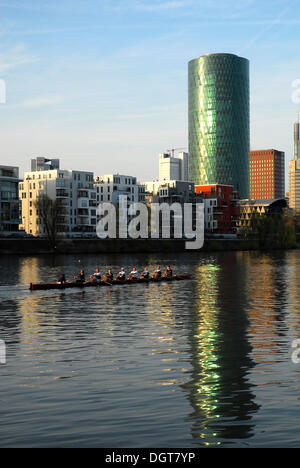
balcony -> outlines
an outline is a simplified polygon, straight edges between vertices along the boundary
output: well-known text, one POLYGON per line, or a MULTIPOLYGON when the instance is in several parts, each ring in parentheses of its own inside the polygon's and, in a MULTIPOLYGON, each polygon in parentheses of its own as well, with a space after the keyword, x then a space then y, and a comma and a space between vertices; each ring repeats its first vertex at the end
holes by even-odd
POLYGON ((69 192, 65 191, 67 190, 62 189, 58 189, 57 191, 56 189, 56 197, 59 198, 68 198, 69 196, 69 192))
POLYGON ((89 210, 87 209, 78 209, 78 210, 77 216, 80 217, 85 217, 83 218, 89 217, 89 210))

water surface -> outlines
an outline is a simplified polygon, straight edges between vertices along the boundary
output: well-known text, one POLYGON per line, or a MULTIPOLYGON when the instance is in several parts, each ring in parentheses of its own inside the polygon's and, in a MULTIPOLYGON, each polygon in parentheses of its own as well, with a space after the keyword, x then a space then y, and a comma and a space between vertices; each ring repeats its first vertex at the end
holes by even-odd
POLYGON ((8 364, 0 366, 0 447, 188 447, 299 447, 300 385, 300 364, 294 364, 291 359, 293 339, 300 339, 300 251, 287 251, 267 254, 247 252, 208 254, 191 252, 175 255, 153 255, 0 257, 0 339, 6 340, 8 364), (101 269, 137 266, 140 270, 148 264, 153 270, 157 263, 172 265, 175 271, 190 272, 194 275, 193 281, 80 290, 29 292, 29 283, 54 281, 64 272, 70 279, 81 267, 91 274, 98 265, 101 269))

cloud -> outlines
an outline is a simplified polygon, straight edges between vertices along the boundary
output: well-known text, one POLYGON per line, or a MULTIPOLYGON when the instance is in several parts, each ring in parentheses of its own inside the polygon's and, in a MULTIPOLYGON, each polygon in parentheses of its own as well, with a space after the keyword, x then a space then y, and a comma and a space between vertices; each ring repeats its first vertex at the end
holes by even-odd
POLYGON ((0 73, 4 73, 8 71, 17 67, 36 62, 39 60, 37 57, 28 54, 26 47, 24 43, 19 43, 9 49, 4 51, 0 49, 0 73))
POLYGON ((179 8, 186 7, 186 2, 180 1, 167 1, 169 2, 165 2, 154 4, 148 4, 142 3, 140 2, 136 4, 136 8, 140 10, 147 11, 153 11, 166 10, 175 9, 179 8))
POLYGON ((41 96, 43 97, 38 97, 26 100, 25 100, 14 106, 16 108, 39 108, 48 106, 52 106, 60 103, 64 100, 62 96, 41 96))

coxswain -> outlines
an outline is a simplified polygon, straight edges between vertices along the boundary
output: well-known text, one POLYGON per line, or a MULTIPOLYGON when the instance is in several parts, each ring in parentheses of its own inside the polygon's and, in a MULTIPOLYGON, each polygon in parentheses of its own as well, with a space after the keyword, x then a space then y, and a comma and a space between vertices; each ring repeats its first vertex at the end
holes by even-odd
POLYGON ((66 279, 65 274, 62 274, 61 277, 57 283, 58 284, 64 284, 66 283, 66 279))
POLYGON ((117 275, 117 279, 121 281, 125 281, 126 279, 126 274, 124 268, 121 268, 120 272, 117 275))
POLYGON ((138 277, 138 272, 135 267, 134 267, 132 271, 129 275, 129 279, 138 279, 139 275, 138 277))
POLYGON ((161 266, 157 266, 157 267, 153 275, 153 278, 157 278, 157 279, 161 278, 162 274, 160 267, 161 266))
POLYGON ((170 266, 167 266, 166 270, 164 274, 164 277, 167 278, 172 278, 173 276, 173 272, 170 266))
POLYGON ((150 273, 148 268, 146 266, 143 272, 142 271, 141 278, 144 279, 149 279, 150 273))

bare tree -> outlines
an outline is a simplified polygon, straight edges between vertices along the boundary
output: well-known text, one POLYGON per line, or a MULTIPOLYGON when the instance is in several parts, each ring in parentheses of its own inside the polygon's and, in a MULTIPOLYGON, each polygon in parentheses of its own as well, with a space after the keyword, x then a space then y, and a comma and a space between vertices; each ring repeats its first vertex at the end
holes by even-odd
POLYGON ((44 194, 42 195, 34 202, 37 213, 41 221, 50 244, 53 249, 56 246, 57 238, 59 230, 58 229, 59 225, 61 228, 60 218, 62 215, 62 207, 60 199, 53 200, 44 194))

